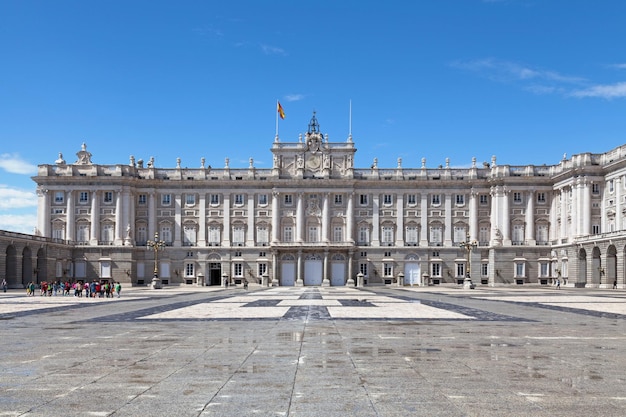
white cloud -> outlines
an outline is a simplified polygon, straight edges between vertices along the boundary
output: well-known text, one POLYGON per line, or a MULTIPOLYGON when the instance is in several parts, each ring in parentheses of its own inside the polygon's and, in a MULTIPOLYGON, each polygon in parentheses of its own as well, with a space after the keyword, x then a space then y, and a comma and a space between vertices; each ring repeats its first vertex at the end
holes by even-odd
POLYGON ((28 234, 33 234, 37 223, 37 214, 2 214, 0 217, 0 230, 4 230, 28 234))
POLYGON ((286 55, 286 54, 285 50, 279 47, 272 46, 264 44, 261 44, 260 46, 263 52, 268 55, 286 55))
POLYGON ((5 185, 0 184, 0 210, 9 210, 30 207, 37 207, 37 197, 35 192, 11 188, 5 185))
POLYGON ((535 68, 510 61, 499 60, 492 58, 479 59, 481 60, 463 61, 465 62, 458 61, 451 64, 453 67, 475 72, 490 79, 501 82, 523 82, 533 80, 535 81, 540 80, 561 83, 571 83, 576 84, 584 82, 584 78, 564 75, 552 71, 535 68))
POLYGON ((304 99, 305 96, 301 94, 290 94, 285 96, 286 101, 290 102, 299 101, 303 99, 304 99))
POLYGON ((31 175, 35 175, 37 172, 37 166, 23 160, 19 155, 15 154, 0 154, 0 168, 10 173, 18 174, 31 175))
POLYGON ((570 94, 571 96, 584 98, 585 97, 596 97, 608 99, 618 98, 622 98, 626 97, 626 82, 615 83, 617 84, 603 85, 599 85, 593 86, 583 89, 574 91, 570 94))

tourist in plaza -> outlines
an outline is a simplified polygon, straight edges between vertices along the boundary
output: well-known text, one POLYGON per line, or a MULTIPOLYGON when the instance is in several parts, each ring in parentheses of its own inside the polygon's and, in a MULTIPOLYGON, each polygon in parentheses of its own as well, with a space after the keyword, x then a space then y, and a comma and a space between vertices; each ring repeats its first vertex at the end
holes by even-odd
POLYGON ((117 298, 120 298, 121 292, 122 287, 120 282, 117 282, 115 285, 115 291, 117 294, 117 298))
POLYGON ((617 289, 617 279, 615 279, 613 285, 613 289, 617 289))
POLYGON ((6 279, 3 279, 1 284, 3 292, 5 292, 6 294, 7 288, 7 284, 6 279))
POLYGON ((561 283, 560 284, 560 279, 557 278, 556 283, 556 289, 560 289, 561 283))

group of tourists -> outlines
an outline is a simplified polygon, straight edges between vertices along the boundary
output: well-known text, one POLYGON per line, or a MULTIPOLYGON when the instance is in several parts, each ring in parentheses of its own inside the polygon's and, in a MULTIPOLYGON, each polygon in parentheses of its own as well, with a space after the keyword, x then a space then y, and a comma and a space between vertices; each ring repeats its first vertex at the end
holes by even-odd
MULTIPOLYGON (((83 292, 86 298, 107 298, 120 297, 122 288, 121 283, 112 281, 99 281, 94 279, 93 281, 89 282, 78 281, 73 283, 56 281, 50 283, 45 281, 39 284, 40 296, 55 296, 59 295, 66 296, 70 296, 72 292, 74 297, 83 297, 83 292)), ((37 285, 31 281, 27 286, 27 296, 34 296, 37 285)))

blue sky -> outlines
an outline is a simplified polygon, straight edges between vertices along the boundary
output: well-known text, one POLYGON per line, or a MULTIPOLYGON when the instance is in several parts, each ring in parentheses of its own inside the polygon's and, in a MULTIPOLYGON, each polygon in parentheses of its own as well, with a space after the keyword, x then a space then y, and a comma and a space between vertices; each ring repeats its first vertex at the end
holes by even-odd
POLYGON ((355 166, 368 168, 376 157, 380 167, 395 167, 400 156, 404 167, 419 167, 423 157, 432 168, 450 159, 451 166, 469 166, 473 156, 481 163, 496 155, 499 165, 555 164, 566 154, 607 151, 626 143, 626 29, 626 2, 619 0, 442 0, 403 2, 321 0, 316 2, 286 1, 65 1, 0 1, 0 229, 31 233, 36 224, 35 183, 30 179, 39 164, 53 164, 60 151, 70 163, 84 141, 96 164, 127 164, 130 155, 146 160, 154 155, 157 167, 174 167, 179 156, 183 166, 198 167, 203 156, 209 166, 222 167, 227 156, 232 168, 247 167, 250 156, 259 168, 271 167, 271 148, 276 128, 276 100, 280 100, 287 117, 279 123, 281 141, 298 141, 315 109, 321 129, 333 141, 345 141, 349 132, 349 107, 352 100, 352 132, 357 150, 355 166))

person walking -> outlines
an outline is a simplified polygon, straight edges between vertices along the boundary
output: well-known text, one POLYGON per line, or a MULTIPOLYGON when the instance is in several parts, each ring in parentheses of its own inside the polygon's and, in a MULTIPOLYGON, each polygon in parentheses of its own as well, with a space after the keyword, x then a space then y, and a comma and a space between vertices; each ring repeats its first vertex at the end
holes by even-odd
POLYGON ((556 289, 560 289, 560 284, 561 286, 560 279, 557 279, 556 282, 556 289))
POLYGON ((617 281, 615 278, 613 285, 613 289, 617 289, 617 281))
POLYGON ((7 284, 6 279, 3 279, 1 285, 3 292, 7 293, 6 292, 7 290, 7 284))

